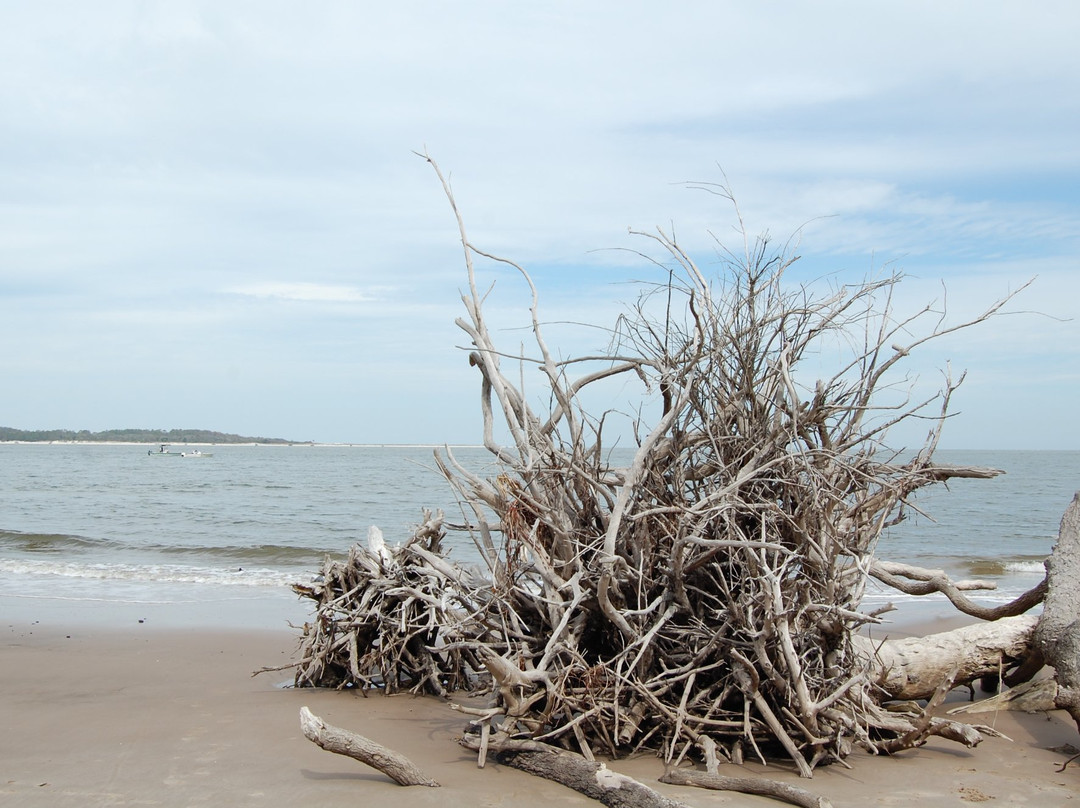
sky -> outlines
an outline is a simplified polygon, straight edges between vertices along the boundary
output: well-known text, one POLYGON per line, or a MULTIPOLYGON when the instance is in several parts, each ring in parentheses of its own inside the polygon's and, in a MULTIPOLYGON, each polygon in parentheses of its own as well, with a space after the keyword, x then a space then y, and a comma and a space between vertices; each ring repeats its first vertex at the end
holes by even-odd
MULTIPOLYGON (((971 317, 1033 279, 1000 317, 932 344, 908 366, 922 383, 939 384, 943 367, 966 372, 941 448, 1080 449, 1080 329, 1075 318, 1080 288, 1080 5, 1073 2, 560 2, 168 2, 0 2, 0 425, 25 429, 200 428, 301 441, 360 443, 479 443, 479 377, 467 360, 468 337, 455 326, 466 278, 455 220, 432 168, 415 152, 428 152, 449 177, 473 243, 524 265, 536 283, 550 342, 560 357, 593 353, 606 346, 605 330, 659 270, 638 254, 650 246, 635 231, 671 230, 705 268, 716 266, 717 244, 741 243, 732 204, 694 184, 727 183, 749 235, 767 232, 780 243, 797 234, 800 260, 787 274, 792 283, 851 282, 902 270, 898 307, 946 306, 949 323, 971 317)), ((510 271, 484 267, 484 283, 495 282, 485 308, 509 354, 528 342, 521 283, 510 271)))

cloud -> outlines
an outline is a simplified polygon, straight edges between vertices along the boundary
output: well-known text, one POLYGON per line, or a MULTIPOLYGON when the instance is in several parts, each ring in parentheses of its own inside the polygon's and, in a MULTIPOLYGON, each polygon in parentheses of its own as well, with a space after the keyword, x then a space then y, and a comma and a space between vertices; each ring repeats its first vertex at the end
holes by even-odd
MULTIPOLYGON (((1073 40, 1080 6, 1058 3, 475 3, 461 8, 426 1, 377 5, 323 2, 316 10, 283 2, 12 5, 0 30, 0 373, 18 367, 16 426, 86 426, 93 400, 116 404, 117 396, 85 394, 64 409, 32 392, 55 388, 48 375, 110 364, 136 377, 181 382, 198 377, 187 397, 236 424, 252 412, 205 385, 205 371, 238 366, 265 422, 236 430, 358 440, 406 440, 433 417, 430 393, 416 379, 440 379, 439 408, 466 435, 476 391, 455 347, 467 341, 453 326, 465 280, 457 223, 429 167, 411 152, 428 148, 450 178, 470 237, 478 246, 520 262, 535 276, 550 334, 563 352, 603 345, 603 332, 555 321, 607 325, 637 290, 628 279, 656 280, 657 268, 635 254, 648 243, 627 233, 664 226, 710 271, 722 271, 716 241, 739 244, 731 203, 688 188, 686 182, 724 182, 726 171, 749 235, 799 233, 794 283, 827 276, 841 281, 900 266, 916 279, 910 296, 936 295, 945 279, 958 312, 1040 274, 1031 307, 1062 318, 1077 294, 1075 257, 1080 236, 1080 70, 1073 40), (303 393, 323 401, 317 420, 274 374, 306 379, 303 393), (366 390, 379 390, 379 404, 354 413, 366 390), (153 357, 173 356, 170 380, 153 357), (47 411, 65 423, 28 423, 47 411)), ((970 367, 990 366, 1019 399, 1040 352, 1049 366, 1074 361, 1066 346, 1076 333, 1048 318, 962 344, 970 367), (1030 351, 1011 365, 999 364, 1013 349, 1030 351)), ((479 266, 493 320, 513 353, 527 302, 513 270, 479 266)), ((1026 400, 1033 412, 1050 389, 1062 399, 1076 398, 1068 375, 1038 384, 1026 400)), ((125 413, 162 406, 137 388, 124 400, 125 413)), ((1052 440, 1043 425, 1028 425, 1032 442, 1052 440)))
POLYGON ((302 282, 260 282, 226 289, 226 293, 256 298, 305 302, 328 303, 364 303, 373 301, 377 297, 355 288, 302 282))

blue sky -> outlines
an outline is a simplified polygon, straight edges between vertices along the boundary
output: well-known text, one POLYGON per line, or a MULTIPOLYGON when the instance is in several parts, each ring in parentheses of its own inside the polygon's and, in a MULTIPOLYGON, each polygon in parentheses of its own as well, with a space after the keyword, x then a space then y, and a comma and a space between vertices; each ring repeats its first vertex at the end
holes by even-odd
MULTIPOLYGON (((454 325, 465 279, 455 224, 432 171, 413 151, 426 149, 451 176, 472 240, 527 266, 540 290, 545 319, 607 324, 637 293, 627 280, 652 278, 627 230, 674 226, 684 244, 708 265, 713 251, 709 233, 732 236, 731 207, 685 183, 730 181, 749 230, 783 238, 803 227, 794 280, 857 280, 892 266, 909 274, 900 302, 913 308, 947 292, 950 316, 967 316, 1036 277, 1011 308, 1019 313, 941 342, 911 365, 932 384, 944 363, 968 372, 942 445, 954 448, 1080 448, 1080 330, 1074 317, 1080 295, 1080 6, 1070 2, 574 3, 401 3, 170 2, 20 3, 0 1, 0 375, 4 379, 0 424, 21 428, 190 427, 327 442, 478 442, 478 380, 460 349, 466 338, 454 325)), ((504 273, 488 310, 513 352, 524 338, 519 290, 504 273)), ((602 348, 601 332, 552 328, 563 354, 602 348)))

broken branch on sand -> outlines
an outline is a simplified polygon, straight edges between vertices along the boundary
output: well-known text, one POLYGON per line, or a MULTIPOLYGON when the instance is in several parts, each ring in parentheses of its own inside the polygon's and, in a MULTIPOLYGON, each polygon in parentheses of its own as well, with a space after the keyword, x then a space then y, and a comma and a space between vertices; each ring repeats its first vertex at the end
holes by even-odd
POLYGON ((328 751, 353 758, 385 774, 400 785, 407 786, 421 785, 438 788, 439 783, 427 777, 406 757, 361 735, 330 725, 314 714, 305 706, 300 709, 301 728, 304 735, 315 744, 328 751))

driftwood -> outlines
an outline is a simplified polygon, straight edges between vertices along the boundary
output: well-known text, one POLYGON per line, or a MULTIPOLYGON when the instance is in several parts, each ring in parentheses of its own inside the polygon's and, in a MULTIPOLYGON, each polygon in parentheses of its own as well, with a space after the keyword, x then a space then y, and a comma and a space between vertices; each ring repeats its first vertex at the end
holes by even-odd
MULTIPOLYGON (((972 320, 950 325, 935 304, 904 317, 892 308, 899 275, 818 293, 785 285, 782 276, 795 257, 746 237, 740 255, 726 250, 722 275, 710 279, 667 232, 642 233, 663 276, 611 330, 609 347, 597 355, 564 359, 548 347, 536 289, 524 268, 474 247, 446 179, 432 162, 458 223, 467 277, 461 328, 471 342, 468 361, 478 375, 484 442, 498 468, 486 477, 460 465, 449 448, 435 453, 437 466, 459 495, 463 524, 426 512, 417 533, 399 546, 387 546, 377 531, 344 562, 328 560, 316 580, 293 588, 318 604, 314 620, 305 626, 296 684, 449 694, 466 688, 489 694, 486 706, 463 708, 479 731, 476 746, 481 763, 489 753, 544 761, 520 742, 576 751, 585 762, 651 749, 673 769, 692 757, 714 775, 721 760, 788 758, 804 778, 818 766, 844 760, 855 747, 888 754, 915 747, 934 734, 972 747, 989 731, 931 714, 950 687, 990 675, 1014 682, 1028 678, 1057 650, 1076 642, 1076 601, 1049 601, 1041 635, 1027 612, 1056 590, 1068 592, 1077 576, 1066 567, 1013 603, 987 610, 970 595, 991 586, 878 558, 879 536, 906 517, 916 491, 954 478, 993 478, 995 469, 940 465, 933 458, 958 380, 947 374, 937 396, 898 401, 905 359, 928 342, 995 317, 1010 298, 998 301, 972 320), (861 606, 870 577, 907 594, 943 594, 961 611, 993 624, 923 640, 870 642, 860 632, 881 619, 861 606), (484 312, 492 290, 480 281, 478 262, 520 279, 530 295, 531 348, 511 356, 497 347, 484 312), (451 562, 441 550, 447 529, 468 531, 483 564, 477 574, 451 562), (589 409, 612 380, 623 390, 639 383, 642 399, 619 411, 589 409), (901 422, 925 423, 927 439, 912 452, 889 449, 888 432, 901 422), (817 356, 836 356, 836 365, 823 374, 817 356), (615 464, 612 446, 627 445, 628 458, 615 464)), ((1079 706, 1076 671, 1064 665, 1062 705, 1079 706)))
POLYGON ((1039 618, 1030 614, 1002 619, 993 623, 979 623, 932 635, 877 642, 862 636, 854 638, 855 645, 871 656, 875 682, 885 693, 888 699, 899 700, 930 699, 942 681, 949 677, 955 685, 964 685, 1011 667, 1031 654, 1033 636, 1039 618))
POLYGON ((305 736, 315 744, 328 751, 353 758, 385 774, 400 785, 407 786, 421 785, 438 788, 439 783, 427 777, 406 757, 361 735, 328 724, 314 714, 305 706, 300 709, 301 728, 305 736))
POLYGON ((813 794, 804 789, 775 781, 748 777, 732 777, 695 770, 681 769, 673 769, 666 772, 660 779, 662 783, 690 786, 714 790, 731 791, 768 797, 804 808, 832 808, 832 804, 826 799, 813 794))
POLYGON ((1049 590, 1033 643, 1047 663, 1053 667, 1058 688, 1054 697, 1055 707, 1067 710, 1080 729, 1080 592, 1077 587, 1080 576, 1080 492, 1078 492, 1063 516, 1059 530, 1058 541, 1047 563, 1049 590))
POLYGON ((994 589, 994 584, 981 581, 967 581, 953 582, 942 570, 929 570, 904 564, 884 562, 875 559, 871 563, 869 572, 873 577, 905 594, 922 596, 937 593, 943 593, 959 611, 982 620, 991 621, 1023 614, 1043 602, 1049 585, 1046 579, 1011 602, 994 607, 988 607, 972 601, 963 592, 994 589))
POLYGON ((1015 677, 1019 682, 995 697, 949 711, 953 713, 976 713, 997 710, 1013 710, 1033 712, 1061 709, 1068 711, 1080 729, 1080 594, 1077 590, 1077 583, 1080 579, 1080 492, 1077 492, 1063 516, 1059 530, 1058 540, 1047 562, 1047 594, 1042 613, 1037 619, 1030 618, 1034 623, 1027 639, 1027 654, 1037 660, 1040 665, 1028 665, 1027 674, 1033 674, 1044 662, 1053 669, 1053 676, 1032 681, 1027 677, 1015 677))
MULTIPOLYGON (((683 803, 666 796, 630 777, 611 771, 602 763, 586 760, 583 756, 533 741, 505 740, 491 747, 490 751, 499 763, 560 783, 612 808, 690 808, 683 803)), ((479 750, 479 743, 474 737, 466 735, 461 742, 467 748, 479 750)))
POLYGON ((1031 680, 1001 692, 991 697, 950 709, 949 714, 971 714, 993 712, 1004 710, 1034 713, 1050 711, 1057 708, 1056 699, 1058 691, 1058 683, 1052 678, 1031 680))
POLYGON ((456 567, 441 556, 441 542, 445 535, 443 514, 425 511, 423 521, 404 547, 387 548, 377 527, 371 530, 367 547, 354 546, 344 562, 327 561, 313 583, 293 585, 298 594, 316 600, 316 620, 305 626, 298 663, 294 663, 296 686, 349 687, 384 687, 389 694, 402 689, 444 696, 450 691, 470 688, 473 682, 472 672, 482 667, 478 650, 471 644, 460 644, 459 639, 473 639, 457 632, 454 627, 465 614, 481 612, 492 595, 466 571, 456 567), (428 646, 439 641, 439 653, 432 653, 428 646))

